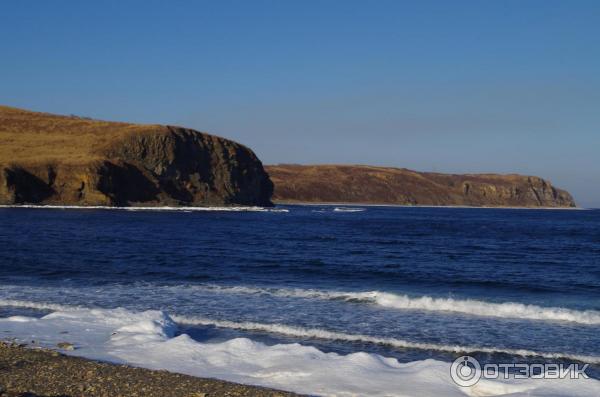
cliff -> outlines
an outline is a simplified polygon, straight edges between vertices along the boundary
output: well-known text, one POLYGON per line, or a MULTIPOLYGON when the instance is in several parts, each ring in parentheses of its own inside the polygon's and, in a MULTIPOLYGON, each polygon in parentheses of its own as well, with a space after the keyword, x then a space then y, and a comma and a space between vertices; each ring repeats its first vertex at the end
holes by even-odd
POLYGON ((269 206, 273 188, 272 184, 260 161, 250 149, 233 141, 185 128, 157 125, 141 125, 101 121, 33 112, 0 106, 0 204, 25 204, 135 206, 183 205, 187 206, 248 205, 269 206))
POLYGON ((275 165, 265 167, 275 185, 274 200, 280 202, 394 204, 400 205, 467 206, 561 207, 575 207, 575 203, 571 195, 566 191, 553 187, 549 181, 533 176, 486 174, 470 174, 460 175, 418 172, 406 169, 352 165, 275 165))

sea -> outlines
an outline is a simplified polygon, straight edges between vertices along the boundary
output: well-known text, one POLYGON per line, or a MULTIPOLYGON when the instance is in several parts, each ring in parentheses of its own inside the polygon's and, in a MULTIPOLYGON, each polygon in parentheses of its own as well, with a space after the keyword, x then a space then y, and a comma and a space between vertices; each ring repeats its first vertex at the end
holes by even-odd
POLYGON ((274 208, 144 208, 130 209, 88 208, 0 208, 0 338, 38 347, 55 347, 60 342, 72 343, 75 349, 64 353, 85 357, 324 396, 599 396, 600 388, 600 210, 569 210, 310 205, 281 205, 274 208), (505 365, 508 375, 495 378, 482 377, 474 386, 461 386, 453 379, 451 363, 469 356, 484 368, 488 364, 505 365), (586 376, 575 379, 544 379, 545 363, 584 366, 586 376), (544 369, 536 375, 519 379, 516 368, 526 365, 544 369))

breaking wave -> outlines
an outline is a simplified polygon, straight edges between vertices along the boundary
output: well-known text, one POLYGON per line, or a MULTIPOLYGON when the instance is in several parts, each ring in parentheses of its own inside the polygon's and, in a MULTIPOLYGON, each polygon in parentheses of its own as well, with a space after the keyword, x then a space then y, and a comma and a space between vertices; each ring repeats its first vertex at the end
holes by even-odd
POLYGON ((0 299, 0 306, 6 306, 20 308, 24 308, 40 310, 59 311, 67 311, 80 310, 85 309, 84 307, 72 305, 66 305, 50 303, 40 302, 36 302, 19 300, 5 299, 0 299))
MULTIPOLYGON (((345 355, 322 351, 314 347, 295 343, 268 345, 246 338, 237 338, 224 341, 203 343, 195 340, 185 333, 177 335, 177 325, 169 315, 160 311, 131 312, 125 309, 84 309, 65 312, 55 312, 41 318, 23 317, 0 318, 0 325, 4 336, 26 344, 35 338, 36 345, 53 349, 68 337, 76 351, 63 351, 64 354, 158 370, 166 370, 194 376, 216 378, 244 384, 251 384, 317 396, 350 396, 365 395, 383 397, 417 395, 425 397, 444 396, 550 396, 585 396, 598 395, 600 382, 593 379, 566 379, 558 383, 539 379, 518 380, 513 377, 500 381, 483 379, 471 388, 463 388, 450 381, 450 363, 431 359, 402 363, 394 358, 366 352, 357 352, 345 355)), ((354 340, 360 336, 319 331, 319 337, 333 337, 354 340)), ((306 330, 293 328, 293 332, 315 334, 316 330, 306 330)), ((246 328, 268 326, 264 324, 244 323, 246 328)), ((219 322, 219 326, 233 326, 240 327, 239 323, 219 322)), ((277 326, 277 332, 290 332, 291 327, 277 326)))
POLYGON ((342 300, 351 302, 375 304, 383 307, 401 310, 414 310, 457 313, 477 316, 549 321, 563 321, 589 325, 600 325, 600 311, 590 310, 578 310, 556 307, 545 307, 514 302, 499 303, 468 299, 438 298, 427 296, 415 297, 378 291, 356 292, 330 291, 307 289, 261 288, 237 286, 233 287, 211 286, 203 286, 197 288, 204 288, 226 293, 251 294, 264 294, 281 297, 289 297, 330 300, 342 300))
MULTIPOLYGON (((600 356, 581 355, 557 352, 542 352, 525 349, 512 349, 493 347, 471 346, 416 342, 395 338, 379 337, 360 334, 352 334, 316 328, 309 328, 280 324, 273 324, 253 322, 240 322, 207 318, 198 316, 178 315, 169 315, 176 322, 183 325, 191 325, 210 326, 247 331, 258 331, 296 337, 348 342, 358 342, 375 344, 407 349, 430 350, 453 353, 476 353, 505 354, 524 357, 540 357, 548 359, 568 359, 593 364, 600 364, 600 356)), ((84 308, 80 306, 57 305, 52 303, 9 300, 0 300, 0 306, 8 306, 46 310, 55 310, 60 316, 60 312, 67 313, 84 313, 97 311, 97 309, 84 308)), ((125 309, 112 309, 117 310, 125 311, 125 309)), ((99 309, 103 311, 111 311, 104 309, 99 309)))
POLYGON ((568 359, 595 364, 600 364, 600 356, 576 355, 565 353, 554 353, 540 352, 524 349, 509 349, 490 347, 465 346, 430 343, 413 342, 395 338, 385 338, 359 334, 351 334, 314 328, 308 328, 278 324, 268 324, 252 322, 237 322, 226 320, 216 320, 202 317, 174 315, 170 317, 179 324, 210 326, 248 331, 260 331, 279 334, 288 336, 350 342, 359 342, 384 345, 400 348, 427 350, 431 350, 454 353, 475 353, 506 354, 525 357, 541 357, 549 359, 568 359))

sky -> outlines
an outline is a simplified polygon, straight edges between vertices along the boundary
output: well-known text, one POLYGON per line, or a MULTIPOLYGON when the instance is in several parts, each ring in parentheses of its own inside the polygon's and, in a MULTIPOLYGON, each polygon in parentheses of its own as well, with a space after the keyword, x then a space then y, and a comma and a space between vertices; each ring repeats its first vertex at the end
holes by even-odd
POLYGON ((0 104, 40 111, 110 120, 181 125, 231 138, 252 148, 264 163, 348 163, 403 167, 423 171, 459 173, 492 172, 537 175, 551 180, 556 186, 570 190, 581 207, 600 207, 600 1, 384 1, 283 0, 271 1, 50 1, 5 0, 0 7, 0 104))

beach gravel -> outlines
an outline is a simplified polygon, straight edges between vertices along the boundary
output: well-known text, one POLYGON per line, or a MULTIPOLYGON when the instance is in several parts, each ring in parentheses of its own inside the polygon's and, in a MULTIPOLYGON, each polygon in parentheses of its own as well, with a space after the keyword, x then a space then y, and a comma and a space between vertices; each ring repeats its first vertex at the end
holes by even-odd
POLYGON ((74 397, 78 396, 97 397, 137 396, 142 397, 205 397, 228 396, 265 396, 276 397, 293 396, 296 394, 253 386, 243 385, 212 379, 199 378, 165 371, 159 371, 100 362, 64 355, 52 350, 28 347, 11 343, 0 342, 0 396, 5 397, 59 397, 74 397))

